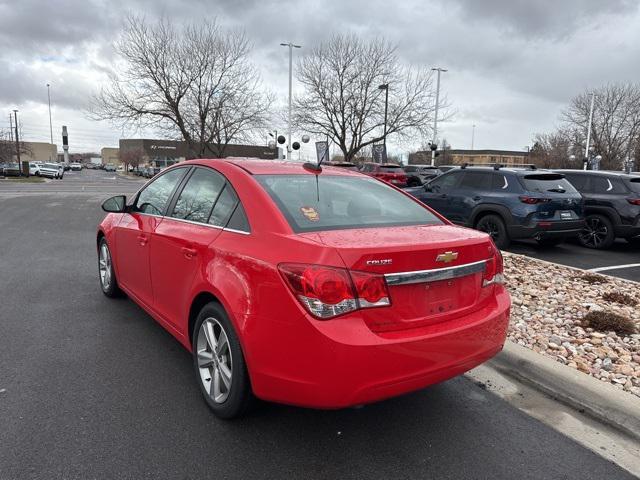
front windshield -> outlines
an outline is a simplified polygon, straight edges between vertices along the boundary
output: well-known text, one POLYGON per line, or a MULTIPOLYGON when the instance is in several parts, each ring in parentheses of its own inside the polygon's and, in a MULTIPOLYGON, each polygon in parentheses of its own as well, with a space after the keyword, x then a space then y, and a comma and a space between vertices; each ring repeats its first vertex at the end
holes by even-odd
POLYGON ((443 224, 440 220, 427 209, 391 187, 372 178, 356 176, 304 175, 255 175, 258 181, 269 194, 284 215, 294 231, 303 232, 339 229, 380 227, 391 226, 443 224))

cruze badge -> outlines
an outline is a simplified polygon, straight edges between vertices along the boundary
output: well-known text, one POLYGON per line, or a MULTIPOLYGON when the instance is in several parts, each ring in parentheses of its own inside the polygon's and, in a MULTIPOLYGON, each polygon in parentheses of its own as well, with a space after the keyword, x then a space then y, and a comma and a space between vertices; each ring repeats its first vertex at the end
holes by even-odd
POLYGON ((457 259, 458 257, 458 252, 448 251, 441 254, 440 254, 436 257, 436 261, 439 262, 449 263, 457 259))
POLYGON ((366 263, 368 265, 377 265, 375 266, 382 265, 391 265, 393 261, 392 259, 382 259, 378 260, 367 260, 366 263))

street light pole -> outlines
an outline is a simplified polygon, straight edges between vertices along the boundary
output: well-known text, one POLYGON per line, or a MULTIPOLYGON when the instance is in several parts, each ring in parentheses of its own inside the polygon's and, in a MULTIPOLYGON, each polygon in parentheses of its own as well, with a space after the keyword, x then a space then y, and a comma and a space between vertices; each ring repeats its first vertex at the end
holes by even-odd
POLYGON ((14 112, 15 122, 15 132, 16 150, 16 154, 18 166, 19 175, 21 176, 22 174, 22 169, 20 155, 19 140, 18 123, 17 114, 18 110, 14 109, 13 112, 14 112))
POLYGON ((385 91, 385 108, 384 119, 383 142, 383 158, 382 160, 385 164, 387 160, 387 148, 386 144, 387 134, 387 128, 388 106, 388 100, 389 84, 387 83, 379 86, 378 88, 385 91))
POLYGON ((592 124, 593 114, 594 107, 595 93, 591 93, 591 97, 590 110, 588 124, 587 137, 586 141, 585 156, 583 163, 583 170, 587 170, 588 164, 589 155, 590 141, 592 124))
MULTIPOLYGON (((439 104, 440 82, 440 76, 442 72, 446 72, 449 70, 439 67, 430 69, 433 71, 437 71, 437 77, 436 98, 434 119, 433 136, 432 145, 437 145, 436 141, 437 137, 437 127, 439 104)), ((431 166, 435 166, 435 158, 436 150, 432 148, 431 166)))
POLYGON ((287 156, 287 160, 290 160, 292 149, 291 150, 292 128, 291 116, 292 114, 292 57, 293 48, 301 48, 301 46, 290 42, 286 43, 282 43, 279 45, 289 47, 289 88, 288 111, 288 133, 287 156))
POLYGON ((476 125, 474 123, 472 126, 471 149, 472 150, 474 150, 475 131, 475 129, 476 125))
POLYGON ((47 86, 48 100, 49 117, 50 123, 50 132, 51 144, 53 144, 52 122, 51 109, 51 105, 50 88, 50 84, 48 83, 45 85, 47 86))

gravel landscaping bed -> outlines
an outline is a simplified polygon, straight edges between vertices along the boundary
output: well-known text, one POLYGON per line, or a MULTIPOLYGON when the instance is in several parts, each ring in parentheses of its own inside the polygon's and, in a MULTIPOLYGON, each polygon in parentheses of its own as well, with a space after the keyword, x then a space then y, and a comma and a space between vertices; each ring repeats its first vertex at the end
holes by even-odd
POLYGON ((512 298, 511 322, 508 335, 510 340, 631 393, 640 397, 640 284, 634 282, 586 272, 540 261, 519 255, 504 253, 506 282, 512 298), (620 326, 619 334, 606 329, 594 321, 597 330, 588 326, 586 318, 599 321, 602 316, 605 324, 613 318, 615 329, 620 323, 627 329, 634 329, 633 334, 620 326))

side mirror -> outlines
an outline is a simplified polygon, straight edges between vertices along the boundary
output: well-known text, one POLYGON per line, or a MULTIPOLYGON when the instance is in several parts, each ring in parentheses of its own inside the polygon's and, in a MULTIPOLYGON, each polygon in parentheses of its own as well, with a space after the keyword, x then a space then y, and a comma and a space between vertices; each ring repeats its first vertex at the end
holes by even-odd
POLYGON ((122 213, 126 211, 126 195, 119 195, 110 198, 106 200, 102 203, 102 208, 105 212, 114 213, 122 213))

